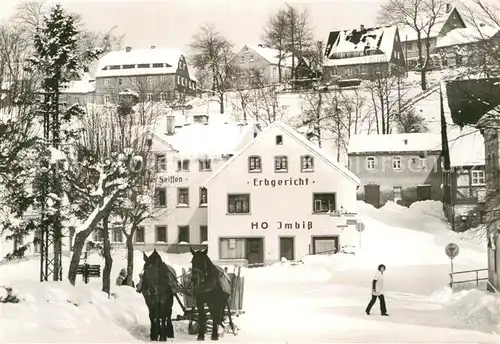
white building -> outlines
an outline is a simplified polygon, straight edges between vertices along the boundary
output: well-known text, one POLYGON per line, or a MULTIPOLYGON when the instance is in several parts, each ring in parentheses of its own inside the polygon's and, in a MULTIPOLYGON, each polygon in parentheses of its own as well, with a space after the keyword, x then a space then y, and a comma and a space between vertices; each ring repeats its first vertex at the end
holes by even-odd
POLYGON ((289 260, 299 259, 307 254, 329 251, 336 251, 343 245, 355 245, 358 241, 356 229, 356 190, 360 183, 359 179, 346 168, 324 154, 319 148, 312 144, 290 127, 280 122, 275 122, 260 133, 236 154, 218 169, 204 184, 208 191, 210 202, 208 208, 208 248, 215 260, 240 259, 247 259, 249 264, 260 264, 278 261, 284 257, 289 260))

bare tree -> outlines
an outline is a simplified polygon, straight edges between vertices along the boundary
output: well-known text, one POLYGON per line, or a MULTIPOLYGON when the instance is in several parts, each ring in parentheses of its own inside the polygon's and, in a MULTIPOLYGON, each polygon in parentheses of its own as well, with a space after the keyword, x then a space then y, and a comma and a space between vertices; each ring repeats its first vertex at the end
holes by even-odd
POLYGON ((208 24, 201 27, 191 38, 190 47, 192 51, 191 61, 194 68, 198 70, 204 70, 209 73, 212 85, 211 89, 211 93, 215 95, 220 105, 220 113, 224 113, 225 93, 230 89, 232 77, 235 72, 235 67, 230 63, 234 55, 232 50, 233 44, 219 33, 214 24, 208 24))
POLYGON ((422 90, 427 90, 426 72, 429 67, 430 59, 430 35, 435 25, 438 18, 446 13, 447 4, 447 0, 389 0, 381 7, 378 18, 379 22, 391 25, 402 24, 414 30, 417 34, 418 66, 421 76, 421 86, 422 90), (426 48, 425 59, 424 61, 423 45, 424 41, 426 48))
POLYGON ((271 48, 276 50, 278 53, 277 60, 278 58, 278 80, 280 84, 283 81, 282 68, 288 53, 289 33, 288 14, 286 10, 281 9, 276 13, 270 15, 267 23, 264 29, 264 32, 261 38, 264 43, 271 48))
POLYGON ((426 119, 416 113, 414 108, 410 107, 396 117, 397 126, 400 133, 423 133, 428 131, 426 119))

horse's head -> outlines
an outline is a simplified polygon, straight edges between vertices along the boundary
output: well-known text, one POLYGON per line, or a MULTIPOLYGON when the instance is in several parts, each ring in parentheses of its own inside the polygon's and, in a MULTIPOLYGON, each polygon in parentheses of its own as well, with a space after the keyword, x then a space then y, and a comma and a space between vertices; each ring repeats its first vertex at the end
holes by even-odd
POLYGON ((192 264, 191 271, 192 269, 191 276, 191 281, 194 287, 196 288, 204 284, 205 280, 209 275, 211 271, 211 267, 212 265, 210 260, 207 254, 209 248, 203 249, 205 250, 196 251, 190 248, 192 255, 191 266, 192 264))
POLYGON ((160 268, 163 264, 161 257, 155 248, 153 252, 149 257, 143 252, 144 265, 142 278, 143 288, 144 293, 151 295, 156 295, 158 292, 158 282, 159 278, 160 268))

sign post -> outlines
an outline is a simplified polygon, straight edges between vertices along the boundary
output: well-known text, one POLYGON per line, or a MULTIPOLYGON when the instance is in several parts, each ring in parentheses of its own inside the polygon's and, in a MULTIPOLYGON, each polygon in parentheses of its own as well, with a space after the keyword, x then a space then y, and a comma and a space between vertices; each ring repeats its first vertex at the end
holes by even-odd
POLYGON ((361 247, 361 233, 365 230, 365 226, 364 223, 360 222, 357 222, 356 227, 357 232, 358 230, 359 236, 359 247, 361 247))
POLYGON ((459 253, 459 247, 457 244, 453 243, 449 243, 445 248, 445 252, 446 254, 450 259, 450 270, 451 268, 450 277, 450 287, 454 286, 453 285, 453 260, 459 253))

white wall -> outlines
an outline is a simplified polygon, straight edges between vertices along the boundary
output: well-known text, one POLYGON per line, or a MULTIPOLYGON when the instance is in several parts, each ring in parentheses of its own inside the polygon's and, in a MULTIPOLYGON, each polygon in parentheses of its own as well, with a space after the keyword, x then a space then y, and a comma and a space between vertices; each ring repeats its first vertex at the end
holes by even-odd
POLYGON ((220 259, 219 237, 264 237, 264 258, 266 262, 279 260, 279 236, 295 236, 295 259, 299 259, 309 253, 309 247, 312 243, 311 236, 329 236, 339 235, 339 245, 347 244, 356 245, 358 240, 354 225, 342 230, 337 225, 346 223, 346 217, 332 217, 326 214, 313 214, 313 192, 335 192, 337 209, 343 206, 347 211, 356 212, 356 184, 317 156, 314 156, 314 172, 300 172, 300 156, 306 154, 311 154, 311 150, 283 132, 279 126, 273 126, 257 136, 253 145, 229 164, 226 169, 207 185, 210 204, 208 211, 208 238, 209 250, 214 258, 220 259), (250 193, 250 214, 227 214, 227 197, 228 193, 250 193), (295 180, 299 178, 308 186, 255 186, 253 182, 261 180, 283 180, 291 178, 295 180), (274 173, 274 155, 287 155, 289 164, 287 173, 274 173), (248 158, 252 155, 260 155, 262 159, 262 173, 248 173, 248 158), (312 229, 278 229, 279 221, 295 224, 311 223, 312 229), (252 229, 252 222, 267 222, 270 226, 266 229, 252 229), (275 137, 279 134, 283 135, 283 145, 275 145, 275 137))

